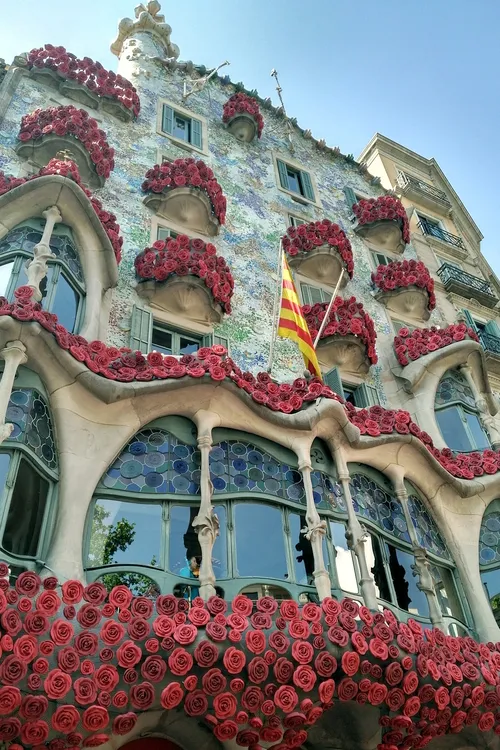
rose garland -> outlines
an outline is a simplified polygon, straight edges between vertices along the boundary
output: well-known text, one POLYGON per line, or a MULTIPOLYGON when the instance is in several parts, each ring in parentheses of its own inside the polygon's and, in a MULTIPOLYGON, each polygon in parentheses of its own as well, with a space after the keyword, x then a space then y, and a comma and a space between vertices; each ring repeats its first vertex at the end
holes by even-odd
POLYGON ((401 328, 394 340, 394 348, 399 363, 403 367, 427 354, 460 341, 467 339, 479 342, 479 338, 474 329, 463 323, 453 324, 441 329, 434 326, 426 329, 416 329, 412 332, 406 327, 401 328))
POLYGON ((297 227, 292 226, 287 229, 287 233, 282 239, 283 247, 286 253, 292 257, 302 254, 306 254, 324 245, 332 246, 338 252, 348 275, 352 280, 354 265, 351 244, 343 230, 336 224, 327 219, 307 224, 302 224, 297 227))
MULTIPOLYGON (((323 330, 321 338, 338 335, 342 336, 353 335, 359 338, 365 344, 368 358, 371 364, 377 364, 378 358, 375 350, 376 332, 372 319, 364 310, 362 303, 357 302, 354 296, 344 300, 337 296, 332 306, 327 324, 323 330)), ((314 341, 325 315, 329 303, 317 303, 313 306, 307 305, 302 307, 313 341, 314 341)))
POLYGON ((369 224, 377 221, 384 220, 398 221, 401 224, 403 241, 406 245, 410 243, 410 233, 409 224, 406 212, 400 200, 393 196, 387 195, 376 198, 362 199, 357 203, 353 204, 352 209, 358 221, 359 225, 369 224))
MULTIPOLYGON (((307 732, 337 700, 377 706, 384 735, 378 750, 422 748, 436 735, 458 733, 469 725, 500 734, 497 710, 500 702, 500 643, 479 644, 470 637, 447 636, 438 629, 424 630, 413 618, 402 624, 390 610, 373 613, 353 600, 325 598, 319 606, 310 602, 302 607, 292 600, 279 602, 268 596, 254 602, 241 594, 229 603, 217 597, 195 599, 190 609, 187 601, 167 594, 153 599, 135 595, 123 584, 109 591, 98 581, 85 586, 75 579, 60 584, 53 576, 42 581, 31 570, 21 573, 11 588, 7 563, 0 563, 0 609, 2 628, 0 667, 0 741, 38 747, 49 741, 51 748, 94 747, 108 742, 111 736, 131 733, 141 711, 182 708, 186 715, 205 721, 219 741, 234 740, 240 746, 257 748, 260 742, 278 744, 282 748, 299 748, 307 739, 307 732)), ((20 745, 11 743, 10 750, 19 750, 20 745)))
POLYGON ((72 105, 35 110, 32 114, 24 115, 21 121, 21 128, 17 138, 23 142, 41 138, 45 135, 54 134, 61 136, 69 135, 77 139, 82 143, 89 154, 98 175, 108 178, 114 166, 114 150, 107 142, 105 132, 99 128, 98 122, 82 109, 78 109, 72 105))
POLYGON ((436 307, 436 299, 434 291, 434 282, 424 262, 413 260, 394 261, 385 265, 379 265, 376 272, 372 272, 371 278, 373 283, 381 290, 386 292, 408 287, 418 287, 426 290, 428 295, 428 310, 431 311, 436 307))
POLYGON ((164 241, 156 241, 151 248, 147 248, 135 258, 135 265, 137 276, 141 279, 151 279, 162 282, 172 275, 184 276, 189 275, 194 275, 204 280, 206 287, 210 290, 214 300, 219 304, 228 315, 231 311, 230 301, 233 294, 234 280, 230 269, 223 257, 217 257, 215 246, 200 239, 190 239, 186 234, 164 241))
POLYGON ((116 222, 116 216, 113 214, 103 209, 101 201, 91 195, 93 194, 82 184, 77 165, 74 162, 65 160, 51 159, 45 167, 44 167, 36 174, 26 178, 16 178, 0 172, 0 195, 4 194, 17 187, 25 183, 36 179, 40 177, 52 175, 60 175, 71 179, 78 184, 90 200, 94 210, 100 221, 112 245, 117 263, 121 261, 121 253, 123 242, 123 238, 120 234, 120 227, 116 222))
POLYGON ((209 196, 214 214, 221 225, 225 223, 226 209, 226 199, 219 184, 215 178, 212 170, 201 160, 196 160, 192 158, 178 159, 172 162, 165 162, 160 165, 157 164, 146 172, 146 179, 142 184, 142 190, 146 192, 161 193, 180 187, 189 186, 203 191, 209 196))
POLYGON ((28 68, 47 69, 53 70, 63 79, 69 79, 75 81, 97 95, 114 99, 132 111, 136 118, 140 111, 140 99, 134 86, 126 79, 120 75, 105 69, 100 62, 95 62, 87 56, 81 60, 61 46, 56 47, 47 43, 44 47, 32 49, 29 53, 27 59, 28 68))
POLYGON ((227 123, 239 114, 245 113, 251 116, 255 121, 257 125, 257 129, 258 139, 262 134, 264 123, 257 100, 242 92, 233 94, 225 103, 223 109, 223 122, 227 123))

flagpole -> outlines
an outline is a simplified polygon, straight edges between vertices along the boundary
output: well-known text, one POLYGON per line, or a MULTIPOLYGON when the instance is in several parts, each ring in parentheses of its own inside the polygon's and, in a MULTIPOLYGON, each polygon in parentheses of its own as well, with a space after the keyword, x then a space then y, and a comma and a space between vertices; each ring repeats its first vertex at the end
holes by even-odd
POLYGON ((326 327, 331 309, 338 292, 341 283, 345 272, 345 268, 342 268, 341 273, 338 280, 334 291, 324 317, 322 321, 315 340, 313 345, 315 350, 318 343, 325 327, 326 327))
POLYGON ((280 239, 278 262, 278 274, 277 272, 278 279, 273 308, 273 320, 272 335, 269 353, 267 372, 271 374, 276 337, 277 339, 277 334, 279 318, 279 302, 281 298, 282 275, 283 269, 283 247, 282 242, 280 239))

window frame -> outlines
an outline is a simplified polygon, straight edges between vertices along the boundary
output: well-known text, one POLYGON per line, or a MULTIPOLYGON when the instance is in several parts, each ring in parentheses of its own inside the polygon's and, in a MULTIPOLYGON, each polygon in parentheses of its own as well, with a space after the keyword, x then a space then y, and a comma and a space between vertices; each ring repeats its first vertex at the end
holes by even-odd
POLYGON ((310 220, 307 218, 297 216, 289 213, 288 216, 288 227, 295 227, 306 224, 310 223, 310 220))
POLYGON ((376 271, 379 265, 387 265, 395 261, 396 259, 390 256, 385 254, 386 253, 379 252, 373 249, 370 249, 370 258, 373 270, 376 271), (388 262, 384 263, 376 263, 376 256, 382 257, 388 262))
MULTIPOLYGON (((208 146, 208 125, 207 118, 174 102, 165 98, 160 98, 158 102, 156 129, 158 135, 168 139, 178 147, 184 150, 207 156, 209 155, 208 146), (192 135, 192 120, 196 121, 200 123, 201 148, 191 142, 191 136, 189 141, 184 140, 177 137, 171 133, 166 132, 163 128, 164 118, 164 106, 171 108, 175 117, 177 113, 182 119, 191 121, 190 131, 192 135)), ((164 155, 167 160, 171 160, 168 155, 164 155)))
POLYGON ((321 297, 324 297, 319 304, 329 303, 332 297, 333 292, 316 285, 309 283, 309 281, 305 281, 299 280, 300 294, 300 298, 302 305, 313 305, 318 303, 312 301, 311 290, 319 292, 321 297), (304 294, 305 290, 307 294, 304 294))
POLYGON ((298 162, 278 153, 273 152, 272 155, 275 179, 277 189, 290 197, 296 202, 306 205, 313 205, 321 208, 319 193, 315 177, 313 173, 298 162), (304 195, 288 189, 283 186, 281 181, 278 162, 282 162, 286 166, 299 173, 304 173, 308 175, 311 183, 311 188, 314 198, 312 199, 308 198, 304 195))
POLYGON ((179 357, 184 356, 179 352, 175 350, 180 349, 180 338, 184 336, 186 338, 191 338, 199 340, 199 348, 204 347, 204 336, 205 335, 171 327, 167 324, 159 322, 153 318, 151 332, 150 351, 155 351, 153 339, 155 329, 160 329, 165 333, 171 334, 172 340, 172 352, 169 356, 179 357), (175 341, 177 345, 173 345, 175 341))
POLYGON ((460 401, 451 401, 444 405, 435 406, 436 420, 439 431, 444 441, 444 438, 437 415, 440 412, 452 409, 456 409, 463 425, 465 434, 468 439, 471 446, 469 450, 465 451, 461 451, 451 448, 449 449, 456 453, 470 453, 485 450, 491 448, 491 444, 489 438, 480 421, 478 411, 466 405, 460 401), (467 419, 463 416, 466 414, 470 414, 476 417, 483 431, 485 437, 489 445, 481 448, 476 447, 474 438, 471 431, 467 419))

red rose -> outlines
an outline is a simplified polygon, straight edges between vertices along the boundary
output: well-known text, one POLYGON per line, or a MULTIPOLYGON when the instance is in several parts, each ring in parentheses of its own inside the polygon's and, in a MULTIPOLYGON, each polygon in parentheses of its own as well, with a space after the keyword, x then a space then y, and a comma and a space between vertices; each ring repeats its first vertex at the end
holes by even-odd
POLYGON ((167 666, 163 658, 157 655, 152 655, 147 657, 141 666, 141 673, 144 678, 153 682, 160 682, 163 678, 166 672, 167 666))
POLYGON ((232 693, 224 692, 214 698, 213 707, 218 719, 227 719, 233 716, 236 712, 237 706, 237 702, 232 693))
POLYGON ((188 613, 188 619, 194 624, 192 625, 197 627, 195 628, 202 627, 207 624, 210 619, 210 612, 202 607, 191 607, 188 613))
POLYGON ((133 596, 130 590, 126 586, 122 585, 114 586, 109 595, 109 602, 115 606, 120 609, 128 609, 131 603, 133 596))
POLYGON ((112 729, 112 733, 116 735, 125 735, 132 731, 137 721, 137 716, 134 712, 129 712, 115 717, 113 721, 112 729))
POLYGON ((70 673, 76 671, 80 665, 80 657, 74 648, 69 646, 57 651, 57 662, 58 666, 62 671, 70 673))
POLYGON ((0 687, 0 715, 7 715, 17 710, 21 704, 21 694, 18 688, 11 686, 0 687))
POLYGON ((206 693, 210 695, 216 695, 224 690, 228 682, 220 670, 216 668, 212 668, 205 673, 202 678, 202 686, 206 693))
POLYGON ((227 608, 227 603, 221 598, 217 596, 211 596, 206 603, 206 605, 208 610, 212 615, 216 615, 220 613, 224 613, 227 608))
POLYGON ((233 721, 226 720, 214 727, 214 734, 217 739, 221 742, 233 740, 236 736, 238 732, 237 724, 233 721))
POLYGON ((98 689, 111 692, 115 689, 119 681, 119 676, 115 666, 104 664, 97 668, 93 675, 93 679, 98 689))
POLYGON ((97 636, 93 633, 87 632, 81 632, 74 638, 74 646, 78 653, 83 656, 93 656, 97 652, 98 644, 97 636))
POLYGON ((253 630, 247 632, 245 638, 247 648, 253 653, 257 655, 263 653, 266 647, 266 639, 264 634, 259 630, 253 630))
POLYGON ((95 732, 106 727, 109 722, 109 717, 108 712, 104 707, 93 705, 88 708, 83 712, 82 719, 83 727, 88 731, 95 732))
POLYGON ((95 702, 97 694, 97 689, 93 681, 86 677, 82 677, 75 680, 73 687, 76 702, 81 705, 87 705, 95 702))
POLYGON ((115 693, 113 697, 112 702, 113 706, 120 709, 125 707, 128 702, 128 696, 126 692, 122 690, 115 693))
POLYGON ((53 622, 50 632, 51 637, 54 643, 59 646, 67 644, 72 638, 74 634, 73 626, 68 622, 62 619, 58 619, 53 622))
POLYGON ((404 715, 409 717, 413 716, 419 712, 420 708, 420 699, 416 696, 412 696, 406 700, 403 710, 404 715))
POLYGON ((245 630, 248 626, 248 619, 244 616, 243 616, 238 613, 231 613, 227 618, 227 625, 233 629, 241 632, 245 630))
MULTIPOLYGON (((215 645, 209 641, 205 640, 198 644, 194 652, 194 657, 198 665, 204 668, 210 668, 215 664, 220 653, 215 645)), ((226 654, 230 649, 229 649, 224 653, 226 654)))
POLYGON ((310 627, 308 622, 297 618, 295 618, 289 622, 288 626, 288 630, 291 637, 297 639, 307 639, 310 633, 310 627))
MULTIPOLYGON (((104 602, 108 594, 106 587, 101 583, 97 581, 91 583, 85 587, 83 594, 83 598, 88 602, 94 604, 96 607, 104 602)), ((103 614, 105 614, 103 607, 103 614)))
POLYGON ((71 688, 72 682, 70 675, 59 669, 53 669, 48 674, 44 682, 44 690, 49 698, 55 700, 59 700, 67 694, 71 688))
POLYGON ((52 716, 51 721, 53 729, 62 733, 67 734, 75 730, 80 720, 80 715, 77 709, 71 705, 65 705, 61 706, 58 706, 52 716))
POLYGON ((131 611, 134 616, 143 618, 148 619, 151 615, 153 611, 153 604, 151 600, 143 596, 134 597, 131 604, 131 611))
POLYGON ((137 617, 132 619, 127 628, 127 632, 132 639, 136 641, 145 640, 150 633, 151 627, 147 620, 137 617))
POLYGON ((262 691, 259 687, 251 686, 246 688, 241 698, 241 704, 243 708, 253 713, 257 713, 264 699, 264 695, 262 691))
POLYGON ((178 682, 172 682, 161 692, 160 703, 164 709, 170 710, 178 706, 181 702, 184 696, 184 692, 181 686, 178 682))
POLYGON ((240 678, 233 678, 230 682, 230 688, 233 693, 237 693, 242 692, 245 686, 245 685, 244 681, 240 678))
POLYGON ((142 651, 133 641, 127 640, 118 648, 116 653, 118 665, 124 668, 129 668, 135 666, 140 660, 142 656, 142 651))
POLYGON ((269 669, 268 665, 265 660, 261 657, 254 657, 249 663, 247 668, 250 681, 259 684, 263 682, 267 679, 269 673, 269 669))
POLYGON ((145 710, 151 707, 154 701, 155 695, 155 691, 153 685, 148 682, 143 682, 131 687, 129 696, 132 706, 139 710, 145 710))
POLYGON ((4 660, 0 667, 0 680, 6 685, 14 685, 22 680, 26 676, 27 670, 27 663, 23 661, 14 655, 9 655, 4 660))
POLYGON ((214 641, 219 642, 223 642, 227 637, 227 629, 216 622, 212 621, 207 623, 206 628, 206 634, 214 641))
POLYGON ((291 600, 285 600, 280 603, 280 614, 285 620, 290 621, 298 617, 299 610, 298 605, 295 601, 291 600))
POLYGON ((274 631, 270 636, 269 640, 269 644, 277 653, 282 654, 286 652, 290 645, 290 640, 282 633, 278 631, 274 631))
POLYGON ((308 665, 301 665, 293 672, 293 681, 296 686, 306 692, 310 692, 314 687, 317 678, 315 673, 308 665))
POLYGON ((342 668, 345 674, 351 677, 356 674, 359 668, 360 662, 360 658, 358 653, 354 652, 344 652, 342 656, 342 668))
POLYGON ((314 650, 312 646, 309 642, 305 641, 294 641, 292 645, 292 658, 300 664, 307 664, 311 662, 314 654, 314 650))
POLYGON ((177 626, 175 629, 173 636, 176 641, 182 645, 188 645, 194 642, 196 638, 197 634, 197 629, 194 625, 190 624, 185 624, 177 626))
POLYGON ((404 678, 402 687, 404 692, 408 695, 415 692, 417 690, 419 682, 418 677, 415 671, 411 671, 406 674, 404 678))
POLYGON ((387 666, 385 670, 385 679, 388 685, 393 687, 400 683, 404 675, 403 670, 399 663, 393 662, 387 666))
POLYGON ((334 656, 325 651, 321 651, 317 656, 315 660, 315 669, 317 673, 320 677, 329 677, 336 671, 337 667, 337 661, 334 656))
MULTIPOLYGON (((37 658, 33 663, 32 668, 34 673, 39 674, 46 674, 49 670, 49 664, 47 659, 43 658, 37 658)), ((63 670, 66 671, 68 670, 63 670)))
POLYGON ((21 729, 21 740, 24 745, 39 745, 44 743, 47 739, 49 731, 48 724, 44 721, 39 719, 31 722, 26 722, 21 729))
POLYGON ((273 668, 274 674, 278 682, 284 684, 288 683, 291 679, 293 674, 294 668, 294 664, 284 657, 280 657, 276 662, 273 668))
POLYGON ((108 645, 111 646, 118 644, 125 636, 125 628, 119 623, 112 620, 108 620, 102 625, 100 632, 100 637, 103 642, 108 645))
POLYGON ((43 590, 38 597, 36 605, 38 610, 46 615, 51 616, 55 614, 59 608, 61 601, 55 591, 47 590, 43 590))
POLYGON ((185 699, 184 706, 185 713, 189 716, 202 716, 208 711, 208 701, 202 690, 197 690, 187 694, 185 699))
POLYGON ((153 629, 157 636, 161 638, 167 637, 172 635, 175 629, 175 624, 174 620, 170 617, 166 615, 160 615, 154 620, 153 625, 153 629))
POLYGON ((62 601, 66 604, 74 605, 80 602, 83 596, 84 587, 80 581, 74 580, 70 580, 62 583, 62 601))
MULTIPOLYGON (((28 596, 29 597, 35 597, 39 590, 40 589, 41 581, 40 577, 35 573, 31 571, 23 571, 16 580, 15 585, 16 590, 19 594, 28 596)), ((29 293, 28 300, 31 296, 33 291, 31 287, 28 287, 29 293)), ((23 287, 24 290, 27 287, 23 287)), ((19 291, 20 287, 17 291, 19 291)))
POLYGON ((14 655, 19 659, 27 663, 31 662, 36 657, 38 649, 36 637, 29 635, 23 635, 14 642, 14 655))
POLYGON ((168 658, 168 666, 172 673, 177 676, 184 676, 192 669, 193 663, 193 657, 185 649, 178 647, 180 648, 175 648, 168 658))
POLYGON ((283 685, 279 687, 274 695, 274 701, 277 707, 281 709, 285 713, 291 713, 295 708, 298 702, 298 695, 293 687, 287 685, 283 685))
POLYGON ((387 696, 388 690, 386 686, 382 684, 377 683, 373 683, 370 687, 368 693, 368 701, 373 705, 379 705, 384 702, 387 696))

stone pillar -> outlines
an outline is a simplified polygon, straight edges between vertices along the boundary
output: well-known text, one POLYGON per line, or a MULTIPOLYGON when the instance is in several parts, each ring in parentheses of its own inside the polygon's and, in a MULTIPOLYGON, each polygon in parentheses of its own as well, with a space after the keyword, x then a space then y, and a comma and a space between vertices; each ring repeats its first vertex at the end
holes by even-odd
POLYGON ((5 361, 5 365, 0 382, 0 444, 5 440, 9 438, 14 426, 10 423, 5 423, 6 413, 18 367, 27 361, 26 350, 24 345, 19 341, 7 342, 5 347, 0 352, 0 357, 5 361))
POLYGON ((326 535, 326 521, 321 519, 315 505, 311 477, 311 472, 312 468, 309 458, 300 460, 299 455, 299 470, 302 474, 306 497, 307 508, 306 513, 306 520, 307 526, 301 531, 311 544, 314 562, 314 570, 313 574, 315 584, 320 600, 324 599, 331 596, 331 583, 329 574, 324 562, 323 551, 323 540, 326 535))
POLYGON ((57 206, 53 206, 43 211, 43 215, 46 221, 41 240, 33 249, 34 259, 26 263, 26 272, 28 279, 28 286, 32 287, 34 299, 38 302, 42 299, 42 294, 40 290, 40 284, 47 274, 47 265, 48 261, 56 257, 52 252, 49 245, 54 225, 62 221, 61 215, 57 206))
POLYGON ((199 578, 200 587, 200 596, 205 600, 216 594, 215 585, 216 580, 212 562, 212 550, 220 528, 219 520, 213 509, 212 502, 213 486, 210 479, 209 466, 209 457, 212 444, 212 430, 218 419, 217 415, 204 411, 200 411, 194 417, 198 431, 198 445, 201 456, 201 465, 200 488, 201 497, 199 511, 192 523, 193 527, 197 533, 202 555, 199 578))
POLYGON ((368 537, 366 530, 360 523, 354 510, 349 481, 350 475, 342 450, 340 446, 334 446, 334 453, 338 476, 341 483, 348 514, 348 523, 346 537, 349 548, 353 550, 356 556, 360 572, 360 582, 361 592, 366 606, 371 610, 378 610, 378 604, 374 579, 369 570, 366 557, 365 544, 368 537))

